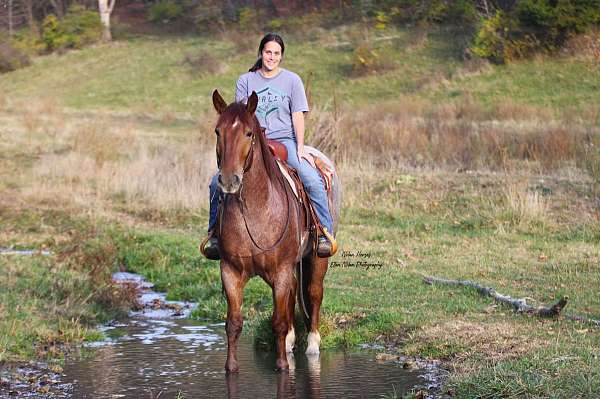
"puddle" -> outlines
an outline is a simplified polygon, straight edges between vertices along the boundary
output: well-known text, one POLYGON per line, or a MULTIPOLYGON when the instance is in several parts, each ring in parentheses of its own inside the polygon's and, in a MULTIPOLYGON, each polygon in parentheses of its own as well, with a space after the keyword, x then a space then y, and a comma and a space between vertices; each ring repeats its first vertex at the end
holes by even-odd
POLYGON ((375 351, 346 352, 338 350, 324 350, 321 355, 308 357, 299 351, 288 359, 292 368, 289 373, 274 372, 275 353, 256 350, 250 337, 242 336, 238 346, 239 374, 227 376, 223 369, 226 357, 227 341, 223 323, 203 323, 186 318, 195 305, 188 302, 166 301, 164 295, 150 291, 151 285, 135 274, 117 273, 114 280, 130 283, 134 282, 146 290, 141 297, 145 309, 132 313, 128 320, 101 327, 108 339, 86 345, 92 354, 83 359, 67 361, 64 367, 62 381, 70 386, 73 398, 195 398, 199 397, 222 398, 327 398, 350 397, 368 398, 389 396, 395 393, 399 396, 417 387, 428 388, 434 380, 432 368, 423 367, 406 369, 406 363, 397 359, 376 360, 375 351))

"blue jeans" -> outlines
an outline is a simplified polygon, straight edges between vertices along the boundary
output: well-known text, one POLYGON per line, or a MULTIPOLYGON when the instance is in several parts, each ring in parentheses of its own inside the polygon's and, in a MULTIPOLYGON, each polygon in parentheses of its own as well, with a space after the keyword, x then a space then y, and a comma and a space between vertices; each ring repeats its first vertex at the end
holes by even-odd
MULTIPOLYGON (((277 140, 287 147, 288 157, 288 164, 298 171, 299 176, 302 181, 312 203, 319 220, 331 235, 333 232, 333 223, 328 204, 327 195, 322 177, 319 173, 307 160, 303 159, 300 164, 297 154, 297 146, 295 140, 289 138, 285 138, 277 140)), ((218 192, 218 179, 219 171, 211 178, 210 189, 210 203, 209 230, 213 229, 216 222, 218 204, 219 200, 220 192, 218 192)))

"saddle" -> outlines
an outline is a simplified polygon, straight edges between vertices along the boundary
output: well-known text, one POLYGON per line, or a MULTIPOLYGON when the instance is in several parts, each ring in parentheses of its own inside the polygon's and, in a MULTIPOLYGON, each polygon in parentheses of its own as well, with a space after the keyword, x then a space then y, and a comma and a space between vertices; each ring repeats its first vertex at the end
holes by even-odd
MULTIPOLYGON (((275 157, 278 165, 281 171, 297 199, 305 209, 307 217, 307 225, 312 230, 318 231, 327 236, 334 245, 333 253, 337 252, 337 245, 333 236, 334 232, 329 232, 323 227, 318 218, 308 195, 296 170, 287 163, 288 156, 287 149, 284 145, 275 140, 268 140, 268 145, 272 153, 275 157)), ((314 150, 310 147, 305 147, 308 153, 313 157, 317 171, 321 176, 324 182, 328 200, 329 211, 333 213, 333 178, 335 172, 333 166, 328 161, 321 158, 318 151, 314 150)))

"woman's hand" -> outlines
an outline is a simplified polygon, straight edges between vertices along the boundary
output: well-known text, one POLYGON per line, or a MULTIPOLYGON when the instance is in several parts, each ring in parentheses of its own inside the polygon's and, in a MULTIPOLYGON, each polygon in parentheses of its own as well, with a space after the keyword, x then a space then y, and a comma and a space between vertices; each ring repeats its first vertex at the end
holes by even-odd
POLYGON ((297 151, 298 158, 299 162, 302 162, 302 159, 306 159, 314 168, 315 164, 313 156, 306 152, 304 146, 298 146, 297 151))

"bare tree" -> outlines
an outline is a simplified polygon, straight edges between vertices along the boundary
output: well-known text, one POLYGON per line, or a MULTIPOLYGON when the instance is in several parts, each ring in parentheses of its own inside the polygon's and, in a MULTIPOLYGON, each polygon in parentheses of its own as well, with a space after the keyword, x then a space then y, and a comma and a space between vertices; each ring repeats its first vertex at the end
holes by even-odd
MULTIPOLYGON (((34 36, 38 37, 40 33, 34 16, 33 7, 33 1, 35 0, 23 0, 22 3, 23 3, 28 24, 31 31, 34 36)), ((11 1, 13 0, 8 0, 11 1)))
POLYGON ((59 0, 49 0, 50 3, 54 9, 58 18, 61 19, 64 17, 65 11, 64 5, 63 1, 59 0))
POLYGON ((13 33, 13 14, 12 16, 13 10, 13 0, 8 0, 8 24, 9 36, 12 37, 13 33))
POLYGON ((112 37, 110 29, 110 16, 114 8, 116 0, 98 0, 100 16, 103 27, 103 41, 111 41, 112 37))

